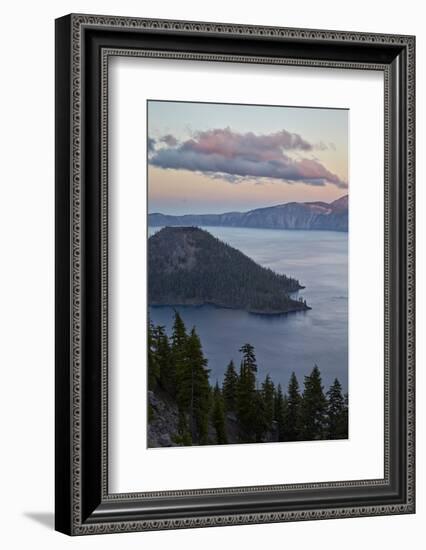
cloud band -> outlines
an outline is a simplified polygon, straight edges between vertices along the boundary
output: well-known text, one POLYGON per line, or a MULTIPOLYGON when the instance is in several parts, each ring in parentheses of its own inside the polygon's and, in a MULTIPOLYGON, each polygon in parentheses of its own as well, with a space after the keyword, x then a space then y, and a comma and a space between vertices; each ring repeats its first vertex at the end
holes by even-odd
POLYGON ((301 182, 311 185, 323 185, 329 183, 341 188, 347 188, 347 183, 331 172, 317 159, 301 156, 314 150, 314 146, 305 140, 299 135, 282 130, 275 133, 260 135, 250 132, 243 134, 235 132, 228 128, 199 132, 193 138, 180 142, 170 134, 159 139, 160 147, 156 147, 157 143, 149 137, 149 164, 165 169, 189 170, 216 177, 220 176, 233 182, 249 178, 253 179, 266 178, 286 181, 290 183, 301 182))

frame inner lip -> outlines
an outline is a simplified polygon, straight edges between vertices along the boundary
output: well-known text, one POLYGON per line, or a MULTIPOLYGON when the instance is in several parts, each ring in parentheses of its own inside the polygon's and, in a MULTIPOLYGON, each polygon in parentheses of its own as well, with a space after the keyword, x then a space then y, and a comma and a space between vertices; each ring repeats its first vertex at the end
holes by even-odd
MULTIPOLYGON (((267 486, 251 486, 219 488, 187 489, 156 491, 138 491, 130 493, 110 493, 108 487, 108 451, 103 457, 103 499, 107 502, 117 499, 125 498, 135 500, 155 498, 173 498, 208 496, 249 495, 254 491, 269 493, 311 489, 336 489, 363 488, 367 484, 371 487, 387 487, 390 482, 390 471, 389 458, 385 449, 384 456, 384 477, 370 480, 347 480, 324 482, 278 484, 267 486)), ((219 55, 207 53, 176 52, 128 48, 122 49, 115 47, 101 46, 101 71, 102 93, 101 102, 104 112, 108 112, 108 84, 109 58, 122 56, 153 59, 158 57, 178 60, 183 59, 216 62, 232 59, 234 63, 244 63, 245 55, 219 55)), ((362 62, 356 63, 352 62, 328 61, 326 68, 374 70, 383 71, 385 80, 389 79, 389 65, 381 63, 366 64, 362 62)), ((108 189, 108 140, 107 117, 103 116, 101 120, 101 157, 104 161, 101 170, 101 176, 104 188, 108 189)), ((268 64, 291 65, 318 68, 324 68, 324 63, 313 60, 305 60, 301 63, 299 59, 278 57, 271 59, 267 57, 255 56, 261 62, 268 59, 268 64)), ((103 260, 105 264, 102 270, 104 277, 104 286, 108 287, 108 238, 105 234, 103 260)), ((107 396, 102 405, 104 411, 102 416, 103 428, 106 434, 108 429, 108 401, 107 396)), ((385 411, 384 431, 385 447, 390 437, 385 433, 389 431, 389 420, 385 411)), ((102 370, 105 385, 108 378, 108 364, 102 370)), ((106 340, 104 344, 107 350, 108 342, 108 336, 104 333, 106 340)), ((105 310, 105 325, 107 326, 107 311, 105 310)), ((252 62, 254 57, 249 55, 248 62, 252 62)), ((385 377, 385 389, 388 384, 385 377)), ((385 234, 387 224, 385 219, 385 234)))

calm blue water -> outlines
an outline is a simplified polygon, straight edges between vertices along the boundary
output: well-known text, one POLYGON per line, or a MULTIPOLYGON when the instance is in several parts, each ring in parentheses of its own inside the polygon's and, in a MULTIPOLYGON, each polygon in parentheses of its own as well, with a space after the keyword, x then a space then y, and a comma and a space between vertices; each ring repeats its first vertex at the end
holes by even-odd
MULTIPOLYGON (((244 343, 249 342, 255 346, 258 365, 258 376, 262 380, 268 372, 274 382, 287 386, 290 374, 294 369, 300 384, 316 363, 322 373, 324 385, 328 387, 336 376, 347 390, 348 350, 348 234, 328 231, 303 231, 208 227, 206 230, 223 241, 240 250, 261 265, 298 279, 305 289, 297 293, 305 298, 312 310, 279 316, 254 315, 243 311, 218 308, 211 306, 177 308, 188 327, 196 326, 211 370, 210 376, 213 383, 217 380, 221 382, 227 365, 232 358, 239 367, 240 357, 238 350, 244 343)), ((170 331, 173 319, 173 307, 153 307, 149 309, 152 323, 164 325, 170 331)), ((160 228, 149 228, 150 235, 160 228)))

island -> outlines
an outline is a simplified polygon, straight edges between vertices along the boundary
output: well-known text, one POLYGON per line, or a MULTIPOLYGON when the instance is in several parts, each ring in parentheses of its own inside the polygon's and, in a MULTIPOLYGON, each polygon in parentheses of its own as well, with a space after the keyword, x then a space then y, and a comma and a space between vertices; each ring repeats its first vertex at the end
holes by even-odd
POLYGON ((203 229, 192 227, 165 227, 148 238, 148 300, 150 306, 190 306, 212 305, 225 308, 241 309, 254 314, 274 315, 311 309, 302 298, 296 299, 290 295, 305 287, 295 279, 261 266, 240 251, 221 241, 203 229))

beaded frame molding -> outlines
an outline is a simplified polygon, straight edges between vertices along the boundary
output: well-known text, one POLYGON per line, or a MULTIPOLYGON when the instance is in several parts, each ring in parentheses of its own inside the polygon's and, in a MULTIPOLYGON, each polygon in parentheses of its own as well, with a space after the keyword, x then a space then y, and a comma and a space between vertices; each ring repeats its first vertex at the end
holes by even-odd
POLYGON ((181 528, 415 513, 414 395, 414 336, 415 64, 415 37, 409 36, 179 21, 72 14, 56 20, 56 412, 55 529, 69 535, 78 535, 181 528), (112 55, 212 62, 250 63, 383 71, 384 79, 384 244, 384 307, 384 479, 336 482, 118 494, 108 492, 108 96, 108 61, 112 55))

